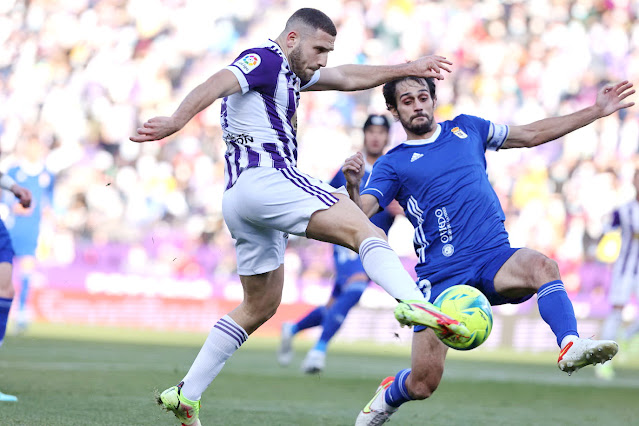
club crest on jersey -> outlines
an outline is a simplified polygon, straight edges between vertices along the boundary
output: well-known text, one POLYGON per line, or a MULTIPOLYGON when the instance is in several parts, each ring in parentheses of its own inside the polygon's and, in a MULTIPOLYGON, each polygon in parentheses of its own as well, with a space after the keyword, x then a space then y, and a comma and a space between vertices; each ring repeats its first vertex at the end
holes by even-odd
POLYGON ((455 127, 450 131, 458 137, 462 139, 467 138, 468 136, 465 132, 458 127, 455 127))
POLYGON ((246 74, 250 73, 251 71, 259 66, 261 62, 261 59, 259 55, 255 53, 249 53, 238 60, 233 64, 237 66, 246 74))

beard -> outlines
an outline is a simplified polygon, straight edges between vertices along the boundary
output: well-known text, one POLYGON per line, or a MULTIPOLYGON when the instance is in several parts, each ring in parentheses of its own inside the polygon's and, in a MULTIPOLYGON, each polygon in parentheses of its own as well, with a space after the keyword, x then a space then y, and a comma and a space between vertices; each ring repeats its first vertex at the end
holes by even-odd
POLYGON ((420 136, 430 132, 433 128, 434 121, 433 117, 428 118, 426 115, 421 115, 417 117, 424 117, 428 119, 420 123, 415 124, 413 121, 416 117, 411 117, 411 119, 407 121, 401 117, 400 120, 404 128, 412 133, 420 136))
POLYGON ((288 59, 291 70, 302 80, 306 82, 312 77, 312 75, 308 76, 305 73, 305 69, 303 63, 302 54, 301 49, 298 47, 293 49, 289 53, 288 59))

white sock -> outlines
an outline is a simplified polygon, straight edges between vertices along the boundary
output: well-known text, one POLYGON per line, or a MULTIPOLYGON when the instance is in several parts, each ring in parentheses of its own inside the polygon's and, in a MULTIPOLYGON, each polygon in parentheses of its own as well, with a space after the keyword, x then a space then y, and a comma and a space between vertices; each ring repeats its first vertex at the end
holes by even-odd
POLYGON ((604 322, 601 333, 601 339, 606 340, 614 340, 621 325, 622 319, 622 311, 619 309, 613 309, 608 316, 604 322))
POLYGON ((569 343, 578 339, 579 337, 575 335, 567 335, 562 339, 561 346, 562 349, 569 343))
POLYGON ((196 358, 183 380, 184 384, 181 391, 184 396, 190 400, 196 401, 200 399, 202 394, 219 373, 223 367, 226 361, 248 338, 248 334, 234 321, 227 315, 223 317, 214 325, 196 358))
POLYGON ((359 253, 364 268, 368 276, 385 290, 393 297, 400 300, 424 300, 424 296, 403 266, 397 255, 383 239, 372 237, 364 240, 359 247, 359 253))

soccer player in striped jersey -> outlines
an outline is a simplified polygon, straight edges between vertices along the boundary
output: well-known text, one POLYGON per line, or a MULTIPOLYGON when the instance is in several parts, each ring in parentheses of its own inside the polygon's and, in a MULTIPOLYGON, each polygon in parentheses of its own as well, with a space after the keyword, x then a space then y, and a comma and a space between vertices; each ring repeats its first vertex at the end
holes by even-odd
MULTIPOLYGON (((627 81, 601 88, 593 105, 569 115, 550 118, 519 126, 507 126, 469 115, 460 115, 449 121, 438 123, 434 121, 436 95, 434 79, 408 77, 385 83, 383 92, 388 108, 407 133, 408 140, 391 150, 377 161, 360 196, 360 179, 364 171, 361 153, 348 159, 343 167, 351 197, 369 217, 396 198, 415 228, 414 242, 419 260, 416 269, 420 287, 428 300, 433 300, 445 289, 457 284, 471 285, 482 291, 493 305, 524 302, 536 294, 541 317, 550 327, 560 348, 558 367, 569 374, 584 366, 609 360, 617 353, 618 345, 612 340, 593 340, 580 338, 572 305, 564 288, 556 262, 534 250, 511 248, 504 225, 505 215, 487 176, 485 150, 534 147, 561 137, 594 121, 635 104, 623 100, 635 92, 627 81)), ((359 414, 355 425, 376 425, 384 423, 406 401, 429 398, 439 385, 443 372, 447 348, 432 331, 416 326, 414 330, 411 367, 383 380, 374 397, 359 414)))
MULTIPOLYGON (((639 298, 639 170, 635 170, 633 182, 636 192, 635 199, 621 206, 613 212, 610 229, 620 228, 621 232, 621 247, 618 259, 613 267, 611 285, 608 295, 609 302, 613 308, 604 322, 601 334, 602 339, 615 339, 622 323, 622 311, 633 293, 639 298)), ((614 375, 612 362, 597 366, 596 371, 597 376, 604 379, 612 379, 614 375)), ((624 338, 628 340, 639 331, 639 319, 626 329, 624 338)))
MULTIPOLYGON (((395 78, 410 75, 443 79, 441 70, 449 71, 450 62, 439 56, 427 56, 408 63, 387 66, 345 65, 325 69, 328 55, 334 48, 336 28, 328 16, 316 9, 306 8, 297 11, 287 21, 284 31, 275 39, 241 53, 233 63, 216 73, 189 93, 172 116, 150 118, 130 139, 135 142, 157 141, 180 130, 188 121, 218 98, 222 98, 221 123, 226 146, 225 163, 226 190, 223 197, 223 217, 235 241, 238 271, 244 292, 243 302, 214 325, 201 350, 181 383, 160 394, 159 403, 172 412, 186 425, 197 424, 201 395, 222 369, 226 361, 256 329, 273 315, 280 303, 284 278, 283 261, 288 235, 292 234, 341 245, 358 252, 368 276, 399 301, 415 301, 421 309, 412 311, 412 317, 398 318, 406 324, 417 323, 463 335, 469 333, 465 327, 428 304, 395 253, 390 248, 382 231, 371 223, 345 193, 297 169, 296 111, 302 90, 329 90, 352 91, 370 89, 395 78)), ((410 302, 397 304, 401 308, 410 306, 410 302)))
MULTIPOLYGON (((322 333, 314 346, 307 354, 302 364, 302 371, 312 374, 321 372, 325 368, 327 345, 342 325, 351 308, 357 304, 370 280, 357 253, 339 245, 334 245, 334 255, 335 281, 330 299, 324 306, 320 306, 308 312, 305 316, 295 323, 284 323, 282 327, 281 343, 278 355, 279 364, 285 366, 291 363, 293 355, 292 344, 293 336, 300 331, 317 326, 322 326, 322 333)), ((385 116, 373 114, 368 117, 363 126, 364 136, 363 146, 365 170, 362 182, 366 181, 376 160, 382 156, 389 141, 390 122, 385 116)), ((394 220, 394 214, 387 208, 372 216, 370 220, 387 234, 394 220)), ((347 181, 340 168, 329 184, 335 188, 343 187, 347 181)))
MULTIPOLYGON (((0 347, 2 346, 6 331, 7 322, 14 295, 14 289, 12 281, 12 265, 14 253, 10 237, 8 232, 2 220, 0 220, 0 347)), ((0 173, 0 188, 12 192, 18 200, 20 204, 23 208, 28 208, 31 203, 31 194, 29 190, 18 185, 9 175, 0 173)), ((18 397, 0 392, 0 402, 16 402, 18 397)))

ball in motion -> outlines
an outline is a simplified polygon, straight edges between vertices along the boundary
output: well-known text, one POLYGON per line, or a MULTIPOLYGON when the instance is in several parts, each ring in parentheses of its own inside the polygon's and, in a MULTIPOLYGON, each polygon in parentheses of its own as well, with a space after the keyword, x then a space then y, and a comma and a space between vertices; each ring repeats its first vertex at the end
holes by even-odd
POLYGON ((482 292, 475 288, 467 285, 456 285, 447 289, 439 295, 433 303, 436 306, 444 313, 457 320, 466 326, 471 333, 469 338, 454 336, 446 336, 441 333, 436 331, 437 336, 446 345, 454 349, 461 350, 470 350, 479 346, 487 339, 491 332, 493 323, 493 319, 492 310, 489 302, 482 292))

